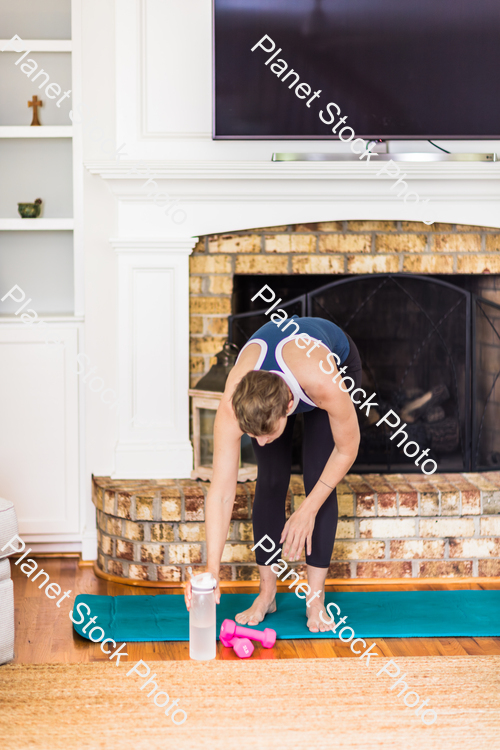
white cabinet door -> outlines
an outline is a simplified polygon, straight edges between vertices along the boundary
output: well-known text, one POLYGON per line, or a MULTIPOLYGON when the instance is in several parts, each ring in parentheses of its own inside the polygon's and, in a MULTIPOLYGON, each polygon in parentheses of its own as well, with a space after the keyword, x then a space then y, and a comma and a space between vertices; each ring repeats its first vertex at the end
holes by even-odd
POLYGON ((78 329, 53 324, 38 332, 36 326, 0 325, 0 495, 14 502, 19 521, 20 534, 36 542, 38 535, 50 535, 53 542, 79 532, 79 463, 78 378, 76 368, 78 329), (61 343, 50 343, 50 339, 59 339, 61 343))

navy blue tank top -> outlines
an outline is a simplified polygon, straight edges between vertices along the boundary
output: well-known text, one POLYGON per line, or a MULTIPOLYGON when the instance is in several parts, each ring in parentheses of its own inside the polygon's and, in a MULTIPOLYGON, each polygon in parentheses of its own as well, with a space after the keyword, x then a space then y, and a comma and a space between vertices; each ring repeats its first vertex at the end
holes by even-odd
POLYGON ((306 350, 316 341, 320 342, 324 347, 338 356, 342 365, 347 358, 350 350, 348 338, 345 334, 337 325, 323 318, 309 317, 301 318, 295 315, 284 321, 283 329, 273 322, 269 321, 255 332, 241 351, 239 357, 248 345, 258 343, 262 349, 254 370, 263 370, 275 373, 284 379, 291 391, 294 399, 294 404, 290 414, 310 411, 318 406, 309 399, 284 361, 282 351, 285 344, 300 338, 303 333, 310 339, 310 343, 306 345, 306 339, 302 338, 302 349, 306 350))

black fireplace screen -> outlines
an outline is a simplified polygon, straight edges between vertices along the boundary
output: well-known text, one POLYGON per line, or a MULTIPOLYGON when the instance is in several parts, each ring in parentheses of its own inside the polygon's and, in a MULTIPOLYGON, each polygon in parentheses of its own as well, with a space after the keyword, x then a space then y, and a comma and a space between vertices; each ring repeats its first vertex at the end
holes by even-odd
MULTIPOLYGON (((326 318, 337 324, 352 337, 359 350, 363 366, 363 387, 367 394, 375 393, 379 409, 368 418, 360 415, 361 444, 353 469, 359 472, 420 471, 397 444, 399 439, 391 440, 397 429, 385 424, 375 425, 379 418, 391 410, 399 416, 410 441, 415 441, 438 466, 438 471, 467 471, 500 467, 500 306, 471 292, 439 279, 399 274, 348 277, 328 284, 279 305, 286 313, 326 318)), ((255 331, 269 319, 264 309, 232 315, 229 322, 229 339, 241 347, 255 331)))
POLYGON ((473 469, 500 468, 500 306, 488 300, 476 297, 472 308, 473 320, 472 377, 474 397, 471 404, 472 442, 472 465, 473 469))

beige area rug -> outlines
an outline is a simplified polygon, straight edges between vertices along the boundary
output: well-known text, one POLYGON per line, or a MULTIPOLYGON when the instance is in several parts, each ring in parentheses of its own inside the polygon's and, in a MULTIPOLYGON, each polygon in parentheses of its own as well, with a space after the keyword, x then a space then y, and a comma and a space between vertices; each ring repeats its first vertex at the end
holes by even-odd
POLYGON ((166 750, 241 750, 370 750, 377 747, 386 750, 500 750, 500 657, 470 657, 396 658, 410 690, 416 691, 438 714, 436 723, 426 727, 412 709, 406 707, 391 686, 395 680, 375 673, 388 661, 386 657, 373 658, 367 667, 357 659, 271 660, 232 662, 150 662, 159 689, 166 691, 189 714, 186 722, 178 727, 145 695, 150 688, 140 689, 145 680, 135 675, 125 676, 132 663, 118 667, 108 663, 56 665, 7 665, 0 667, 0 747, 4 750, 82 750, 101 748, 108 750, 166 750))

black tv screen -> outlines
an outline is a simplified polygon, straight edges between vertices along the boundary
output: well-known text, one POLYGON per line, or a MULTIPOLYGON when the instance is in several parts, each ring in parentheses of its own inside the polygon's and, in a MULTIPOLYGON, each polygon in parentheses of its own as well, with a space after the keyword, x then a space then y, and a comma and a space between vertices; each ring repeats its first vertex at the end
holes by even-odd
MULTIPOLYGON (((357 138, 497 138, 500 134, 500 0, 214 0, 214 138, 336 139, 342 128, 351 127, 357 138)), ((347 139, 351 131, 345 130, 342 139, 347 139)))

